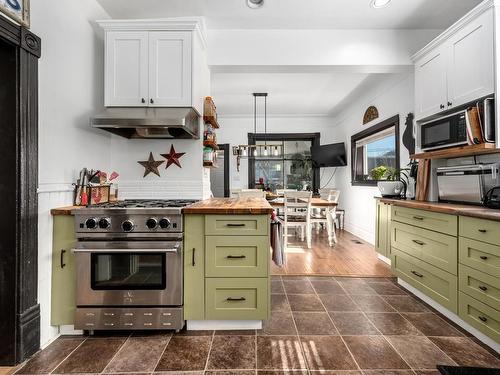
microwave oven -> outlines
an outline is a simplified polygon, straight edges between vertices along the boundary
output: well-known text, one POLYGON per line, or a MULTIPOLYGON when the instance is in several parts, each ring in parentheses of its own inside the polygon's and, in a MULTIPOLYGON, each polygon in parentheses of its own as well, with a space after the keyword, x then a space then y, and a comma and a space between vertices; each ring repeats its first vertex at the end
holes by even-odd
POLYGON ((464 145, 468 144, 467 131, 467 125, 468 119, 466 110, 463 110, 420 125, 420 146, 423 151, 428 151, 443 148, 464 145))

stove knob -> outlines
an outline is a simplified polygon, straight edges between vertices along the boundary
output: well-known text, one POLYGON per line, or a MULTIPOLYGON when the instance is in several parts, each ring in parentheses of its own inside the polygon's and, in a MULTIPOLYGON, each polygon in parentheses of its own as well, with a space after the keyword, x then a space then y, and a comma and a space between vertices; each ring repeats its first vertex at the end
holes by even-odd
POLYGON ((125 232, 129 232, 133 231, 134 227, 134 225, 132 221, 131 220, 127 220, 122 223, 122 228, 125 232))
POLYGON ((162 218, 159 222, 160 227, 163 229, 169 228, 171 223, 169 219, 167 218, 162 218))
POLYGON ((103 229, 107 229, 110 228, 111 224, 111 222, 109 218, 101 218, 99 221, 99 228, 103 229))
POLYGON ((98 225, 98 221, 97 218, 90 218, 86 220, 85 225, 87 229, 96 229, 98 225))
POLYGON ((149 218, 146 222, 146 226, 150 229, 155 229, 157 227, 158 223, 157 219, 153 218, 149 218))

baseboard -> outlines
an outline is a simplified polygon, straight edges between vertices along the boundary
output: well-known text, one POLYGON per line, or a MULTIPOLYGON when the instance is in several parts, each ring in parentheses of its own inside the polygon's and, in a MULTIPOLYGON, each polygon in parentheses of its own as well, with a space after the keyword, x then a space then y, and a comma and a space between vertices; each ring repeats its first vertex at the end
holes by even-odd
POLYGON ((454 313, 444 307, 403 280, 399 278, 397 283, 415 295, 423 301, 438 311, 452 321, 470 333, 483 343, 490 347, 495 351, 500 353, 500 344, 496 342, 492 339, 476 329, 463 320, 458 316, 454 313))
POLYGON ((187 330, 247 330, 262 329, 262 320, 187 320, 187 330))
POLYGON ((388 258, 380 254, 377 254, 378 259, 382 261, 390 266, 391 264, 391 260, 388 258))
POLYGON ((59 326, 59 335, 83 335, 83 330, 76 330, 74 329, 74 325, 63 325, 59 326))
POLYGON ((373 245, 374 245, 374 233, 364 230, 364 229, 349 222, 345 222, 345 231, 346 231, 356 236, 373 245))

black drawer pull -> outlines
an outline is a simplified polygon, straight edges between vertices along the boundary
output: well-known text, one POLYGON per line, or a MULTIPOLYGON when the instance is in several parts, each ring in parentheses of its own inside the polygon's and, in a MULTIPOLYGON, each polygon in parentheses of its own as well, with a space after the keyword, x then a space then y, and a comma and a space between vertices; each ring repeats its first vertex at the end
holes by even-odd
POLYGON ((487 291, 489 289, 485 286, 482 285, 478 287, 479 289, 483 291, 487 291))
POLYGON ((426 244, 422 241, 418 240, 412 240, 413 242, 421 246, 425 245, 426 244))
POLYGON ((243 227, 247 224, 241 223, 229 223, 225 225, 228 227, 243 227))
POLYGON ((413 216, 413 219, 421 221, 424 220, 424 217, 418 216, 413 216))
POLYGON ((230 259, 244 259, 247 257, 244 255, 229 255, 225 258, 230 259))
POLYGON ((483 322, 487 322, 488 319, 487 318, 483 316, 481 316, 477 317, 483 322))
POLYGON ((412 269, 411 273, 418 277, 422 278, 423 276, 423 275, 416 271, 413 271, 412 269))
POLYGON ((488 231, 485 229, 479 229, 477 230, 481 233, 485 233, 488 231))
POLYGON ((487 256, 480 256, 480 259, 485 260, 489 259, 488 258, 487 256))
POLYGON ((66 252, 66 250, 62 249, 60 255, 60 267, 63 268, 67 265, 64 262, 64 255, 66 252))
POLYGON ((246 301, 246 298, 242 297, 238 298, 228 297, 226 300, 230 302, 239 301, 246 301))
POLYGON ((193 247, 192 258, 192 266, 194 267, 196 263, 195 262, 195 253, 196 249, 194 248, 193 247))

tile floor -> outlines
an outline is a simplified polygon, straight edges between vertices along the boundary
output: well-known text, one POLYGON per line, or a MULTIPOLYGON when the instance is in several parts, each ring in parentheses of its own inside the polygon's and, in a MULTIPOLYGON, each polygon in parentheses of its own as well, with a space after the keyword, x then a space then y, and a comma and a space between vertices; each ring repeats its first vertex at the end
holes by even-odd
POLYGON ((485 348, 452 323, 447 321, 429 307, 403 290, 390 278, 371 278, 361 279, 351 278, 272 276, 272 315, 260 331, 212 331, 169 333, 118 333, 105 336, 79 337, 61 337, 31 359, 17 374, 143 374, 157 372, 221 375, 236 374, 276 375, 285 373, 296 374, 361 375, 436 375, 435 364, 442 364, 487 367, 500 367, 500 357, 485 348))

